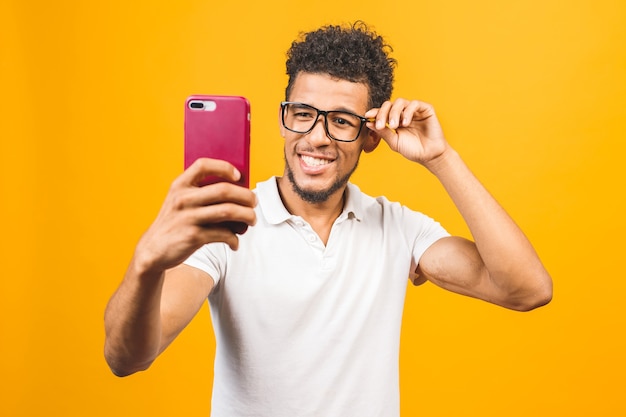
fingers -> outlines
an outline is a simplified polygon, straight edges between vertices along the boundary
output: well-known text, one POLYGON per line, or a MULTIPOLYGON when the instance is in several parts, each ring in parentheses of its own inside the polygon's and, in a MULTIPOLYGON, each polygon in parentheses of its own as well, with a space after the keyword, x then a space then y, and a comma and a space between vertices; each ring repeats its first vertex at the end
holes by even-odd
POLYGON ((222 203, 196 207, 186 211, 188 220, 193 226, 195 237, 202 244, 213 242, 223 242, 229 245, 230 249, 237 250, 239 241, 237 236, 245 233, 249 226, 256 224, 256 214, 253 207, 241 205, 229 202, 222 203))
POLYGON ((158 215, 137 245, 136 255, 146 267, 159 272, 180 264, 202 245, 213 242, 223 242, 236 251, 240 242, 238 236, 246 231, 248 227, 256 223, 256 196, 251 190, 229 182, 220 182, 200 187, 200 182, 209 175, 221 178, 226 181, 237 181, 241 174, 228 162, 203 158, 196 161, 173 182, 158 215))
MULTIPOLYGON (((189 216, 192 223, 206 228, 216 225, 223 227, 225 223, 237 223, 252 226, 256 223, 256 215, 252 207, 226 202, 227 203, 216 204, 198 207, 189 211, 189 216)), ((232 227, 228 228, 235 232, 246 228, 232 227)))
POLYGON ((398 98, 392 102, 388 101, 384 102, 382 106, 378 109, 372 109, 365 114, 365 117, 375 118, 375 123, 368 123, 368 127, 377 131, 381 131, 387 128, 395 130, 401 127, 406 127, 410 126, 412 122, 424 120, 434 114, 434 109, 431 104, 416 100, 409 100, 398 98))
POLYGON ((200 228, 196 231, 196 235, 199 241, 203 243, 220 242, 227 244, 232 250, 238 250, 239 242, 238 234, 242 234, 247 226, 242 223, 230 222, 224 222, 226 223, 212 225, 200 228), (236 227, 242 227, 242 231, 235 231, 236 227), (241 225, 246 226, 244 229, 241 225))
POLYGON ((186 247, 194 250, 203 244, 213 242, 224 242, 234 249, 238 246, 238 234, 244 233, 248 227, 256 224, 256 215, 254 209, 257 203, 256 194, 249 189, 226 181, 237 181, 241 175, 236 168, 226 161, 203 158, 199 158, 173 182, 155 225, 158 234, 169 237, 172 242, 179 242, 181 248, 186 247), (206 176, 220 177, 225 181, 204 185, 199 185, 206 176))
POLYGON ((226 161, 208 158, 198 158, 192 165, 188 167, 182 175, 176 180, 175 185, 181 184, 188 185, 193 185, 197 186, 201 184, 202 180, 209 176, 213 176, 221 178, 226 181, 235 182, 239 180, 241 176, 241 174, 233 165, 226 161))
POLYGON ((182 210, 188 208, 218 204, 228 202, 252 208, 256 205, 256 195, 248 189, 237 185, 226 182, 220 182, 199 187, 191 186, 183 187, 172 190, 172 203, 175 209, 182 210))
POLYGON ((200 187, 191 186, 175 188, 170 193, 169 199, 170 213, 176 216, 181 215, 184 223, 205 229, 225 227, 233 233, 241 234, 250 226, 256 224, 256 215, 254 209, 257 202, 256 195, 248 189, 237 185, 225 182, 221 182, 200 187))
POLYGON ((367 127, 384 140, 392 150, 399 153, 409 160, 425 164, 433 160, 443 153, 448 146, 440 124, 437 119, 433 106, 427 103, 416 100, 408 100, 400 98, 393 101, 386 101, 377 109, 371 109, 364 116, 375 121, 367 123, 367 127))
POLYGON ((204 224, 221 223, 227 221, 234 221, 241 222, 250 225, 255 222, 251 215, 256 204, 256 195, 248 189, 228 182, 219 182, 198 187, 197 183, 208 175, 220 177, 227 181, 236 181, 241 174, 231 164, 225 161, 203 158, 196 161, 180 176, 174 182, 170 191, 169 198, 172 210, 180 212, 188 210, 194 224, 204 224), (243 209, 245 216, 240 215, 243 209))

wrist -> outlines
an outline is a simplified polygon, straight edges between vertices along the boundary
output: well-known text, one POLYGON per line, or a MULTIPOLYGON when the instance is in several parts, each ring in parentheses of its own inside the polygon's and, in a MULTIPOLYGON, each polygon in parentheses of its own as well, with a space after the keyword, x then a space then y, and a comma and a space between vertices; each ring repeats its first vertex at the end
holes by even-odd
POLYGON ((158 281, 163 276, 165 269, 156 262, 156 258, 152 256, 147 252, 138 247, 135 251, 128 269, 128 273, 138 278, 142 281, 158 281))
POLYGON ((460 155, 454 149, 449 146, 447 146, 441 154, 427 162, 423 164, 432 174, 438 177, 443 174, 451 168, 455 166, 461 162, 460 155))

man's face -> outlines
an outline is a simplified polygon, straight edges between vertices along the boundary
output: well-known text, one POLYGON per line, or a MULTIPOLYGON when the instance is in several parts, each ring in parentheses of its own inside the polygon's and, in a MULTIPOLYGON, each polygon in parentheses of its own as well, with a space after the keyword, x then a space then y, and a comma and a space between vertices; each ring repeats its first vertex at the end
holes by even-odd
MULTIPOLYGON (((354 142, 338 142, 328 137, 324 128, 324 118, 320 117, 312 130, 305 134, 291 132, 280 125, 281 133, 285 140, 285 177, 289 179, 294 191, 304 200, 313 203, 325 202, 336 191, 342 191, 356 167, 362 150, 371 147, 373 141, 377 143, 369 133, 368 128, 363 127, 360 137, 354 142)), ((342 110, 361 115, 367 111, 368 89, 365 84, 334 79, 325 74, 300 73, 294 82, 289 101, 305 103, 321 110, 342 110)))

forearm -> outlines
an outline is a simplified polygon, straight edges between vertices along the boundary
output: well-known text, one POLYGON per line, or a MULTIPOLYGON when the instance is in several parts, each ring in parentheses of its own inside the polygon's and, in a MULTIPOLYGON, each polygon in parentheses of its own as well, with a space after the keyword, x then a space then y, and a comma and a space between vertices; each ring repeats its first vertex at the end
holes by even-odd
POLYGON ((143 269, 134 257, 120 286, 109 302, 105 311, 105 357, 113 373, 119 376, 124 376, 145 369, 154 361, 160 350, 162 334, 160 311, 160 304, 164 273, 157 272, 148 272, 143 269))
POLYGON ((551 296, 551 280, 528 239, 512 219, 471 172, 456 151, 450 148, 426 167, 439 179, 463 217, 471 232, 481 259, 493 284, 515 303, 533 303, 540 304, 551 296))
POLYGON ((205 244, 213 242, 223 242, 235 251, 239 243, 237 234, 228 228, 223 226, 223 222, 236 222, 251 226, 257 221, 254 209, 257 197, 251 190, 231 183, 239 180, 241 174, 229 162, 200 157, 173 182, 166 198, 155 220, 140 240, 135 250, 135 255, 120 286, 109 302, 105 312, 105 358, 116 375, 127 375, 147 368, 193 317, 211 291, 214 281, 209 275, 197 269, 181 265, 189 256, 205 244), (221 177, 226 181, 199 187, 202 180, 209 176, 221 177))

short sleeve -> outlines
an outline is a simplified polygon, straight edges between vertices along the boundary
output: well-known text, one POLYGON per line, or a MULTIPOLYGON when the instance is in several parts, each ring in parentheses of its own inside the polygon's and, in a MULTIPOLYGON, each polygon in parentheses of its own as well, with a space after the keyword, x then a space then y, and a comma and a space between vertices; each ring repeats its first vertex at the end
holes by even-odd
POLYGON ((409 279, 415 284, 417 277, 415 273, 422 256, 429 247, 437 241, 442 238, 450 236, 440 223, 422 213, 413 211, 402 205, 402 220, 404 224, 404 230, 410 232, 406 235, 407 243, 411 249, 412 259, 409 279))
POLYGON ((200 248, 184 261, 184 264, 197 268, 207 273, 213 278, 215 285, 222 279, 225 274, 227 262, 228 250, 229 250, 227 245, 223 243, 211 243, 205 245, 200 248))

